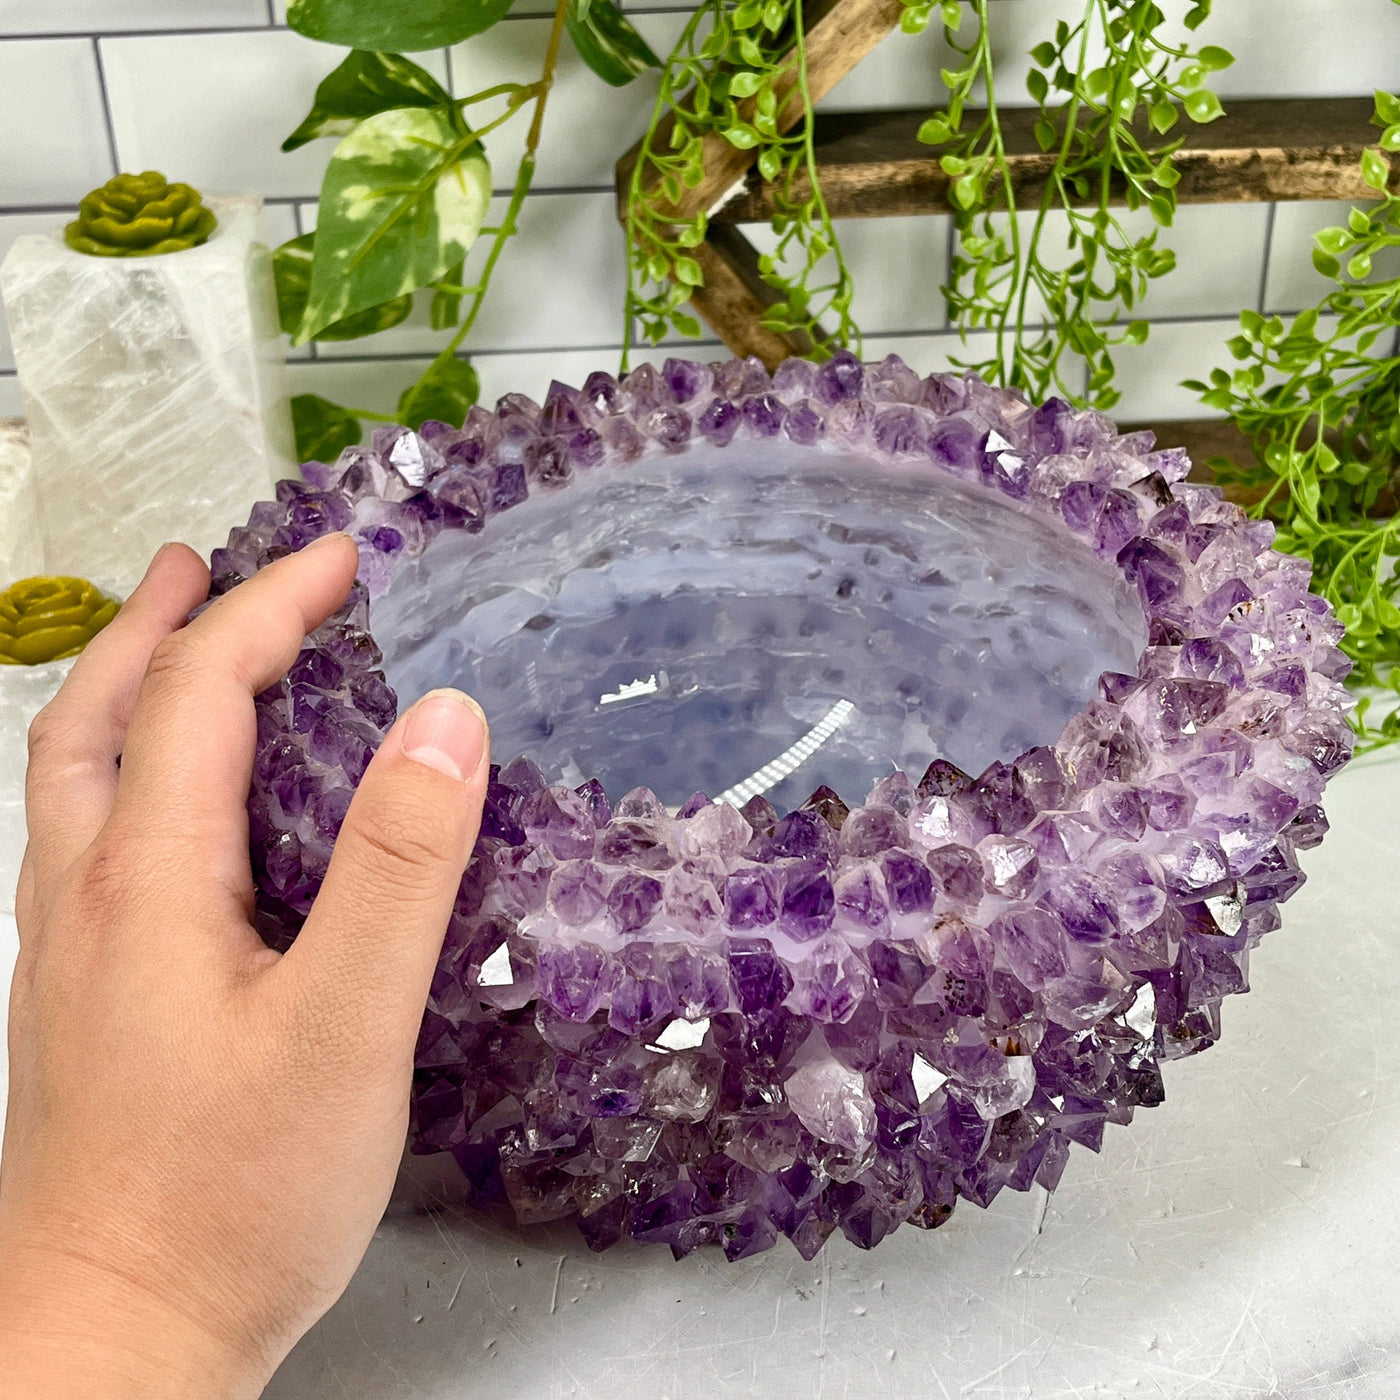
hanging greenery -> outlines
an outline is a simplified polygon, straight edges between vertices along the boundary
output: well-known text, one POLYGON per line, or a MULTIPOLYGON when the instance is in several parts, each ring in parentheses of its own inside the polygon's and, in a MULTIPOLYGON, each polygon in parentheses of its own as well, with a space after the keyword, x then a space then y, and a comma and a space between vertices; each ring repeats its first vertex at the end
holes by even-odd
POLYGON ((1400 152, 1400 97, 1377 92, 1374 122, 1383 129, 1376 149, 1364 152, 1361 175, 1378 196, 1375 205, 1352 209, 1347 225, 1326 229, 1315 236, 1314 266, 1336 286, 1290 322, 1244 311, 1239 334, 1228 345, 1237 367, 1212 371, 1208 382, 1188 381, 1207 407, 1229 415, 1251 440, 1255 462, 1245 468, 1215 462, 1218 473, 1264 490, 1255 512, 1278 526, 1278 546, 1311 561, 1315 587, 1332 602, 1347 630, 1343 646, 1356 664, 1352 681, 1362 690, 1355 721, 1363 750, 1400 740, 1400 470, 1400 275, 1373 278, 1374 269, 1400 256, 1400 195, 1389 191, 1390 164, 1379 151, 1400 152), (1392 703, 1375 706, 1376 692, 1391 692, 1392 703))
MULTIPOLYGON (((1113 348, 1143 343, 1150 332, 1146 320, 1128 319, 1150 283, 1175 268, 1174 253, 1158 244, 1157 228, 1135 234, 1116 206, 1147 210, 1157 227, 1170 227, 1175 213, 1177 139, 1165 139, 1181 120, 1206 123, 1224 114, 1220 101, 1204 84, 1210 72, 1230 66, 1233 56, 1215 45, 1194 49, 1164 40, 1165 14, 1153 0, 1085 0, 1078 22, 1058 21, 1053 37, 1033 47, 1026 89, 1039 112, 1033 128, 1037 144, 1055 159, 1038 202, 1021 217, 1006 153, 990 36, 988 0, 969 0, 975 28, 964 41, 961 5, 942 5, 947 42, 963 60, 941 74, 950 96, 946 107, 922 124, 919 140, 942 149, 941 166, 950 179, 957 239, 946 296, 951 320, 961 331, 986 330, 996 337, 992 350, 966 367, 1041 399, 1051 394, 1106 410, 1117 402, 1113 348)), ((1192 32, 1210 16, 1210 0, 1198 0, 1184 19, 1192 32)))
POLYGON ((813 141, 814 117, 807 76, 806 38, 801 5, 789 0, 705 0, 691 16, 674 50, 663 64, 659 92, 628 181, 625 209, 629 261, 624 336, 624 366, 636 332, 653 345, 672 332, 699 337, 700 325, 684 308, 703 273, 692 252, 705 238, 708 218, 703 210, 678 225, 674 211, 684 192, 702 182, 705 139, 718 137, 739 149, 755 152, 755 168, 773 190, 777 210, 772 222, 777 245, 760 259, 760 275, 783 296, 762 318, 768 328, 807 337, 816 358, 825 358, 832 343, 858 348, 859 333, 850 315, 852 281, 820 188, 813 141), (785 131, 780 116, 794 88, 801 102, 797 123, 785 131))

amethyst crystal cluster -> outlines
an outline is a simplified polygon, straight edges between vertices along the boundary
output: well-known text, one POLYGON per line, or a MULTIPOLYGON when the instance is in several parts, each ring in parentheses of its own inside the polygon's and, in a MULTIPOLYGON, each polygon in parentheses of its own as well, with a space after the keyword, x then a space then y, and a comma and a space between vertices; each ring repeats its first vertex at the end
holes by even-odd
MULTIPOLYGON (((314 898, 353 789, 397 707, 380 655, 414 657, 481 682, 478 649, 560 627, 578 568, 619 569, 629 524, 588 492, 633 480, 681 520, 677 462, 719 473, 731 453, 792 479, 836 470, 851 494, 815 487, 808 516, 855 553, 832 575, 802 554, 799 576, 853 607, 872 575, 882 579, 861 619, 869 643, 881 608, 924 618, 940 588, 961 616, 955 567, 843 522, 865 479, 902 483, 948 520, 973 501, 1000 535, 1032 527, 1058 548, 1063 587, 1103 598, 1097 614, 1052 634, 1067 653, 1105 629, 1120 664, 1050 686, 1036 711, 1052 727, 1018 749, 987 753, 1017 730, 976 731, 977 714, 1006 704, 1004 677, 978 695, 978 655, 993 669, 1010 632, 969 659, 937 650, 892 657, 924 636, 895 625, 822 691, 780 678, 819 710, 837 693, 879 721, 850 743, 848 769, 872 762, 869 791, 819 786, 784 815, 762 795, 743 805, 661 797, 674 775, 618 792, 565 763, 554 725, 536 723, 534 754, 494 767, 481 836, 456 904, 417 1048, 414 1149, 454 1154, 474 1202, 507 1201, 522 1223, 573 1217, 594 1249, 628 1236, 684 1252, 711 1241, 737 1259, 787 1238, 809 1258, 836 1229, 866 1248, 904 1222, 929 1229, 947 1219, 959 1195, 985 1207, 1002 1188, 1055 1187, 1074 1141, 1097 1150, 1105 1127, 1163 1099, 1161 1064, 1214 1043, 1223 996, 1246 990, 1248 955, 1303 879, 1296 856, 1327 830, 1318 799, 1350 752, 1338 622, 1308 587, 1307 564, 1271 549, 1272 529, 1185 478, 1187 458, 1055 400, 1039 408, 969 377, 918 377, 896 358, 871 366, 841 354, 824 365, 669 362, 550 391, 544 406, 510 395, 491 414, 474 408, 463 429, 383 430, 332 467, 311 463, 213 557, 216 594, 328 530, 349 530, 361 544, 361 584, 353 603, 316 633, 283 683, 258 698, 259 742, 250 814, 260 929, 274 947, 290 943, 314 898), (509 606, 513 538, 583 536, 554 583, 509 606), (971 673, 951 707, 919 700, 921 676, 971 673), (482 617, 496 607, 497 624, 433 647, 457 610, 482 617), (904 710, 880 720, 882 686, 906 687, 904 710), (496 587, 472 575, 488 559, 496 587)), ((733 514, 746 520, 778 511, 770 494, 733 514)), ((762 560, 793 555, 767 541, 752 554, 761 590, 762 560)), ((1021 662, 1028 694, 1055 667, 1021 662)), ((1030 610, 1052 583, 1030 579, 1022 601, 1030 610)), ((797 775, 827 776, 820 750, 797 775)), ((693 578, 671 577, 671 593, 695 593, 693 578)))

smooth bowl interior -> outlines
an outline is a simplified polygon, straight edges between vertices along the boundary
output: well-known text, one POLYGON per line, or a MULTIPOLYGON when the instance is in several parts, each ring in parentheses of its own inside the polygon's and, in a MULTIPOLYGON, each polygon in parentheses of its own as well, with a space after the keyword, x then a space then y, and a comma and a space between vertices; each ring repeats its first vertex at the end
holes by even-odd
POLYGON ((1053 739, 1090 697, 1102 670, 1132 670, 1146 637, 1141 607, 1120 576, 1057 523, 992 491, 954 480, 929 464, 888 464, 791 442, 739 442, 597 470, 491 518, 481 534, 444 530, 416 561, 404 562, 370 620, 402 704, 435 686, 454 685, 477 695, 491 717, 496 760, 528 755, 554 783, 599 778, 612 798, 643 784, 674 806, 697 790, 745 798, 761 788, 782 812, 825 783, 853 803, 896 765, 916 775, 938 755, 971 772, 1053 739))

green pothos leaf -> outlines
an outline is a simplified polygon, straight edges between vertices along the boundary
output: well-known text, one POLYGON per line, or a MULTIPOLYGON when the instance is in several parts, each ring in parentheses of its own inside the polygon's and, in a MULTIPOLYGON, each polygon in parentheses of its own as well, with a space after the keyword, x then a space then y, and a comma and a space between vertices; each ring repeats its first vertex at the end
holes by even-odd
MULTIPOLYGON (((316 234, 313 230, 274 249, 272 257, 280 326, 285 333, 294 337, 303 320, 311 283, 316 234)), ((340 341, 356 339, 397 326, 412 312, 413 296, 409 293, 350 316, 317 331, 317 340, 340 341)))
POLYGON ((395 3, 391 0, 291 0, 287 14, 288 26, 310 38, 354 48, 381 51, 420 51, 455 44, 496 24, 510 9, 512 0, 413 0, 409 3, 395 3))
POLYGON ((450 351, 444 351, 429 366, 422 377, 401 396, 397 409, 398 420, 417 431, 427 420, 436 420, 461 428, 468 410, 478 401, 480 380, 471 364, 450 351))
POLYGON ((452 110, 407 108, 382 112, 365 119, 338 145, 325 174, 320 198, 311 283, 306 309, 293 343, 301 344, 329 325, 435 282, 461 263, 479 233, 491 195, 491 169, 480 144, 452 110))
POLYGON ((282 151, 291 151, 319 137, 345 135, 360 121, 379 112, 395 108, 448 106, 452 98, 433 76, 418 65, 398 54, 354 50, 319 84, 311 110, 302 123, 282 144, 282 151))
POLYGON ((650 67, 662 67, 661 61, 644 39, 612 0, 569 0, 565 19, 570 37, 581 58, 601 79, 614 86, 625 86, 650 67))
POLYGON ((301 394, 290 399, 298 463, 316 461, 333 464, 345 448, 357 445, 362 438, 362 427, 359 420, 347 409, 315 394, 301 394))

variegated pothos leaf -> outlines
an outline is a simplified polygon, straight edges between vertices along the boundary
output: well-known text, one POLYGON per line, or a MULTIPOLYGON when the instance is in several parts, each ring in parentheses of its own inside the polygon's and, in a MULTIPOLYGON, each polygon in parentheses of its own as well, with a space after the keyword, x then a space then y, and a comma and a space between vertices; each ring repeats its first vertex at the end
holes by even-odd
POLYGON ((481 146, 451 110, 410 108, 386 111, 365 119, 336 147, 321 189, 310 294, 294 343, 305 343, 323 327, 434 282, 461 263, 479 233, 491 195, 490 165, 481 146))
POLYGON ((318 85, 312 109, 296 130, 283 142, 282 151, 291 151, 316 138, 347 135, 359 121, 384 110, 403 107, 447 107, 452 98, 429 72, 399 54, 354 50, 318 85))

